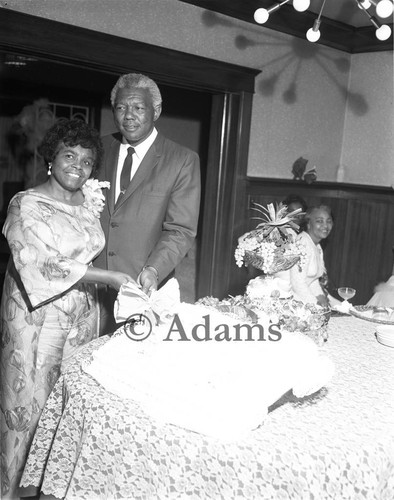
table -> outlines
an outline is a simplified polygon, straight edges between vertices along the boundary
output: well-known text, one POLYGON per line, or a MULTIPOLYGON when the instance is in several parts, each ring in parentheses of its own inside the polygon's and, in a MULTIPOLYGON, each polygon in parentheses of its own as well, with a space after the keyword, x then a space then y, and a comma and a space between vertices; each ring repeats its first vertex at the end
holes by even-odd
POLYGON ((315 395, 299 400, 288 394, 273 407, 263 425, 240 442, 226 443, 170 425, 160 425, 143 412, 134 401, 125 401, 108 393, 89 376, 81 371, 80 365, 106 338, 97 339, 85 347, 59 379, 43 412, 22 479, 22 486, 38 486, 44 493, 67 499, 217 499, 243 498, 261 500, 277 499, 302 500, 347 499, 394 500, 394 349, 378 344, 374 334, 375 324, 349 316, 331 318, 329 325, 329 339, 322 349, 335 363, 336 373, 330 384, 315 395))

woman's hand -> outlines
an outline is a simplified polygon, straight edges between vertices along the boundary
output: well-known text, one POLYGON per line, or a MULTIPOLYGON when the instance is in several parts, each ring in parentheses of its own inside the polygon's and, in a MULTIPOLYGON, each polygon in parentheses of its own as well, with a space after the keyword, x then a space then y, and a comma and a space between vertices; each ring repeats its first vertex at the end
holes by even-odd
POLYGON ((138 286, 131 276, 126 273, 116 271, 106 270, 92 266, 88 266, 86 272, 81 281, 86 282, 90 282, 103 284, 111 287, 118 291, 122 285, 128 282, 132 282, 138 286))
POLYGON ((124 284, 128 282, 132 282, 137 286, 138 286, 131 276, 127 274, 122 272, 112 271, 108 271, 109 276, 108 278, 108 282, 107 284, 116 290, 119 291, 120 287, 124 284))
POLYGON ((317 302, 321 307, 328 308, 329 306, 329 302, 327 297, 323 294, 322 294, 318 296, 317 297, 317 302))

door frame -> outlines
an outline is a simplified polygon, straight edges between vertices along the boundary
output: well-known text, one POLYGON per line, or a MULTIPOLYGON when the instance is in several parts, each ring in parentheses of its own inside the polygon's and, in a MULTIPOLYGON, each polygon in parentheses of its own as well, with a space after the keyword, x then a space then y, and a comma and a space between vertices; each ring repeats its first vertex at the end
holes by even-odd
POLYGON ((209 295, 221 298, 232 292, 239 279, 233 256, 237 235, 237 228, 242 227, 246 201, 245 189, 252 105, 255 79, 261 70, 244 67, 98 32, 2 8, 0 19, 0 49, 17 54, 40 58, 104 72, 118 74, 140 72, 149 75, 159 84, 208 92, 212 95, 212 106, 201 241, 198 263, 198 297, 209 295))

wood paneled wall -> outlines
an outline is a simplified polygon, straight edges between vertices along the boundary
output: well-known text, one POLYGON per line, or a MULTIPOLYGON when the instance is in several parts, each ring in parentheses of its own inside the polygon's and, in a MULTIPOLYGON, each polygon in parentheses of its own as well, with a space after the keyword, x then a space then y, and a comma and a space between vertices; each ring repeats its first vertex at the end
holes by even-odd
MULTIPOLYGON (((350 286, 358 290, 352 304, 365 304, 373 294, 373 289, 379 282, 386 281, 392 273, 393 265, 394 225, 394 191, 390 188, 384 188, 346 184, 316 182, 309 185, 303 182, 248 178, 246 182, 247 211, 244 215, 244 231, 255 228, 256 222, 250 218, 256 214, 250 208, 255 202, 265 205, 283 200, 288 194, 297 194, 303 197, 309 206, 322 203, 331 206, 334 219, 334 227, 330 235, 323 244, 327 270, 334 286, 350 286)), ((245 273, 241 278, 247 279, 245 273)))

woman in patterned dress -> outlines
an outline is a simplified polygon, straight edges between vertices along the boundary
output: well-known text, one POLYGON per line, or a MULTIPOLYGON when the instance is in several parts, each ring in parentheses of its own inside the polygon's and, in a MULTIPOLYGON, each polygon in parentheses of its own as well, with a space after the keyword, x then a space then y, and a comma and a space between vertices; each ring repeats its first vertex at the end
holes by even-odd
POLYGON ((98 335, 98 309, 96 297, 96 283, 108 285, 118 290, 122 284, 132 279, 128 274, 94 268, 91 263, 104 247, 104 238, 99 219, 103 197, 98 181, 90 178, 97 171, 102 154, 102 147, 98 132, 82 121, 61 119, 50 128, 39 150, 48 164, 48 180, 42 185, 17 193, 10 202, 3 232, 9 244, 11 255, 6 274, 1 304, 1 464, 2 498, 18 498, 17 488, 34 431, 44 404, 62 369, 78 349, 98 335))

